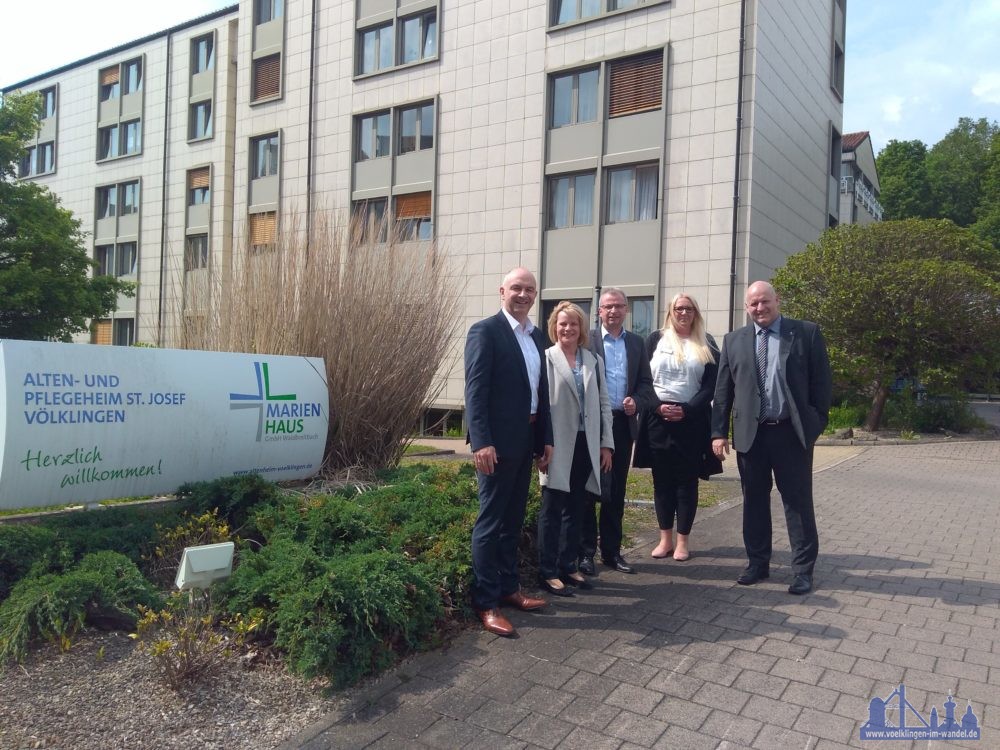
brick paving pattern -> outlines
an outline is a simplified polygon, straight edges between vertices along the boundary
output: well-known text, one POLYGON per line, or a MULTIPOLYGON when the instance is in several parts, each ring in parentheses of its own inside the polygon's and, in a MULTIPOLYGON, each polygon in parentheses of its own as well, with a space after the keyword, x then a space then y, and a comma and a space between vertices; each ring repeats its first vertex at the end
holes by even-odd
POLYGON ((960 718, 969 700, 981 724, 982 741, 929 747, 1000 747, 1000 442, 969 442, 870 447, 814 476, 821 545, 814 593, 800 598, 786 593, 790 577, 788 544, 777 492, 772 494, 775 552, 769 580, 750 588, 734 582, 744 564, 739 503, 699 520, 692 534, 694 555, 688 563, 650 560, 648 544, 632 553, 639 572, 631 577, 602 569, 594 590, 551 603, 542 613, 508 612, 520 635, 507 640, 481 632, 467 632, 444 651, 416 657, 360 692, 346 709, 315 724, 284 745, 286 749, 367 748, 525 748, 629 750, 633 748, 751 748, 928 747, 928 742, 863 742, 858 738, 872 696, 886 697, 903 681, 909 702, 925 716, 953 693, 960 718))

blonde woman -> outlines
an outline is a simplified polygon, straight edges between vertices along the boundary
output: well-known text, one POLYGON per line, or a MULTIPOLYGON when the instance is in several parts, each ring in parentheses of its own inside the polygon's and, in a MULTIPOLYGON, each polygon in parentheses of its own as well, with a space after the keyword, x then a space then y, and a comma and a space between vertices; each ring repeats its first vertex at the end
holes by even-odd
POLYGON ((571 588, 591 588, 577 568, 577 557, 586 492, 600 494, 600 472, 610 470, 614 445, 611 410, 609 405, 603 362, 587 349, 586 317, 581 308, 564 300, 556 306, 548 321, 548 337, 556 343, 544 352, 553 432, 553 454, 547 470, 540 470, 542 502, 538 517, 539 582, 544 589, 557 596, 572 596, 571 588))
POLYGON ((680 292, 671 299, 662 329, 651 333, 646 342, 646 351, 650 361, 654 389, 660 402, 655 409, 645 411, 641 417, 634 466, 652 468, 655 507, 661 539, 650 554, 656 559, 672 555, 674 560, 684 561, 690 558, 689 536, 698 503, 698 480, 707 457, 711 461, 711 405, 717 376, 719 351, 714 339, 706 333, 699 306, 692 296, 680 292), (675 518, 677 526, 676 543, 673 534, 675 518))

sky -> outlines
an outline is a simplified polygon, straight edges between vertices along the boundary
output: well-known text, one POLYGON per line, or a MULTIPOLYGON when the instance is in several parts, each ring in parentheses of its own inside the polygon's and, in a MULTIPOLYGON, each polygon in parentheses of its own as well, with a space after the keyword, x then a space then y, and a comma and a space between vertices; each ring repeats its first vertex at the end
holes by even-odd
MULTIPOLYGON (((846 73, 843 132, 870 130, 876 153, 890 140, 919 140, 932 147, 964 116, 1000 121, 1000 0, 847 0, 846 73)), ((167 2, 124 0, 96 0, 101 12, 94 13, 95 4, 73 0, 31 0, 27 2, 6 2, 1 14, 6 29, 39 29, 40 17, 58 21, 45 24, 45 34, 8 33, 0 46, 0 86, 7 85, 232 4, 237 0, 171 0, 167 2)))

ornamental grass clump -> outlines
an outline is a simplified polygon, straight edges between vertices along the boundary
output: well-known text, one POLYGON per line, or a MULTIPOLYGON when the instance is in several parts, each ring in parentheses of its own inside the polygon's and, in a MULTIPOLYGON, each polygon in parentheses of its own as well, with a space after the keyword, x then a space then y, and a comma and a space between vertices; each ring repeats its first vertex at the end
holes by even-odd
POLYGON ((423 409, 443 385, 452 362, 444 363, 460 320, 458 280, 432 242, 403 242, 384 230, 385 242, 376 243, 379 232, 352 231, 337 223, 331 213, 318 212, 307 231, 285 216, 272 244, 255 244, 248 238, 234 252, 231 270, 212 270, 197 290, 185 289, 183 324, 177 333, 177 345, 194 349, 323 357, 326 362, 330 423, 323 466, 327 474, 370 476, 378 469, 396 464, 423 409))

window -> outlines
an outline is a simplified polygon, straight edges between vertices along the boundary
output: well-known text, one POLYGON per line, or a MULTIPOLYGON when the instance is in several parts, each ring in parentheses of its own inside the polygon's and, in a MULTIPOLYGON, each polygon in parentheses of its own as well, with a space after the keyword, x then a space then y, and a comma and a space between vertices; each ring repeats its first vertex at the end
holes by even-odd
POLYGON ((56 90, 54 86, 40 91, 41 98, 40 119, 47 119, 54 116, 56 111, 56 90))
POLYGON ((572 226, 589 225, 593 223, 593 214, 595 173, 587 173, 549 178, 549 216, 548 227, 553 230, 572 226))
POLYGON ((609 170, 607 220, 609 224, 625 222, 657 219, 658 188, 658 169, 656 164, 609 170))
POLYGON ((364 244, 371 243, 386 243, 387 236, 386 199, 371 199, 355 202, 354 208, 353 234, 357 242, 364 244))
POLYGON ((363 161, 374 158, 390 155, 390 116, 388 112, 374 114, 358 117, 358 146, 357 161, 363 161))
POLYGON ((836 94, 842 99, 844 90, 845 64, 844 42, 846 30, 845 21, 845 0, 833 0, 833 27, 831 73, 831 86, 836 94))
POLYGON ((599 73, 596 69, 555 76, 552 79, 552 127, 555 128, 578 123, 596 121, 597 117, 597 97, 599 73))
POLYGON ((283 14, 283 0, 255 0, 255 23, 258 25, 280 18, 283 14))
POLYGON ((19 165, 19 177, 27 177, 35 174, 37 165, 37 148, 33 146, 26 148, 24 154, 21 158, 19 165))
POLYGON ((404 64, 436 56, 436 11, 406 18, 402 20, 402 33, 400 63, 404 64))
POLYGON ((276 176, 279 171, 278 153, 279 147, 278 133, 274 133, 256 138, 251 140, 251 152, 253 161, 251 166, 252 180, 270 176, 276 176))
POLYGON ((208 234, 200 234, 187 236, 185 250, 185 270, 188 271, 207 268, 209 255, 208 234))
POLYGON ((96 275, 107 276, 113 275, 114 267, 113 263, 114 257, 114 245, 103 245, 95 247, 95 260, 97 264, 96 275))
POLYGON ((655 311, 652 297, 644 298, 629 298, 629 315, 625 323, 627 329, 644 339, 657 327, 654 320, 655 316, 655 311))
POLYGON ((98 154, 98 159, 107 159, 117 156, 119 151, 119 127, 116 125, 98 129, 98 137, 99 141, 98 154))
POLYGON ((209 166, 188 171, 188 206, 208 204, 210 201, 210 173, 209 166))
POLYGON ((207 71, 214 68, 214 39, 212 33, 204 36, 198 37, 192 40, 191 51, 191 71, 193 75, 207 71))
POLYGON ((35 164, 37 174, 44 174, 54 170, 54 142, 39 143, 37 147, 36 164, 35 164))
POLYGON ((107 101, 113 99, 118 98, 120 89, 119 88, 120 73, 119 66, 116 65, 111 67, 101 70, 99 74, 100 85, 99 94, 100 101, 107 101))
POLYGON ((555 24, 561 24, 580 19, 598 15, 601 11, 601 0, 555 0, 555 24))
POLYGON ((253 61, 253 101, 280 96, 281 54, 279 53, 260 58, 253 61))
POLYGON ((131 242, 117 244, 115 252, 115 269, 117 277, 135 275, 137 254, 136 251, 136 243, 131 242))
POLYGON ((138 181, 134 181, 119 185, 121 197, 120 216, 135 214, 139 213, 139 185, 138 181))
POLYGON ((276 240, 276 212, 255 213, 249 216, 249 239, 252 252, 262 252, 273 248, 276 240))
POLYGON ((142 65, 141 58, 137 58, 123 63, 123 90, 126 95, 138 92, 141 88, 142 70, 142 65))
POLYGON ((123 154, 133 154, 138 153, 141 149, 141 121, 135 120, 123 124, 122 127, 124 132, 123 141, 123 154))
POLYGON ((433 148, 434 118, 434 103, 426 104, 400 110, 400 132, 399 153, 402 154, 414 151, 433 148))
POLYGON ((609 10, 620 10, 638 6, 639 4, 639 0, 610 0, 609 6, 609 10))
POLYGON ((207 138, 212 136, 212 102, 208 100, 191 105, 190 109, 189 132, 189 139, 194 139, 207 138))
POLYGON ((390 23, 385 25, 364 30, 359 33, 360 39, 359 47, 358 73, 362 74, 393 67, 394 63, 393 25, 390 23))
POLYGON ((431 192, 422 192, 396 196, 395 201, 395 235, 401 241, 428 241, 432 239, 433 231, 431 215, 431 192))
POLYGON ((92 324, 91 337, 92 344, 103 345, 110 345, 112 342, 112 328, 110 320, 105 319, 103 320, 94 320, 92 324))
POLYGON ((97 189, 97 220, 115 217, 117 212, 117 186, 111 185, 112 186, 101 187, 97 189))
POLYGON ((613 62, 609 64, 609 100, 608 117, 614 117, 660 109, 662 104, 663 56, 661 52, 655 53, 613 62))
POLYGON ((131 346, 134 342, 135 330, 134 332, 135 320, 130 318, 128 319, 117 319, 113 321, 113 326, 112 343, 116 346, 131 346))

